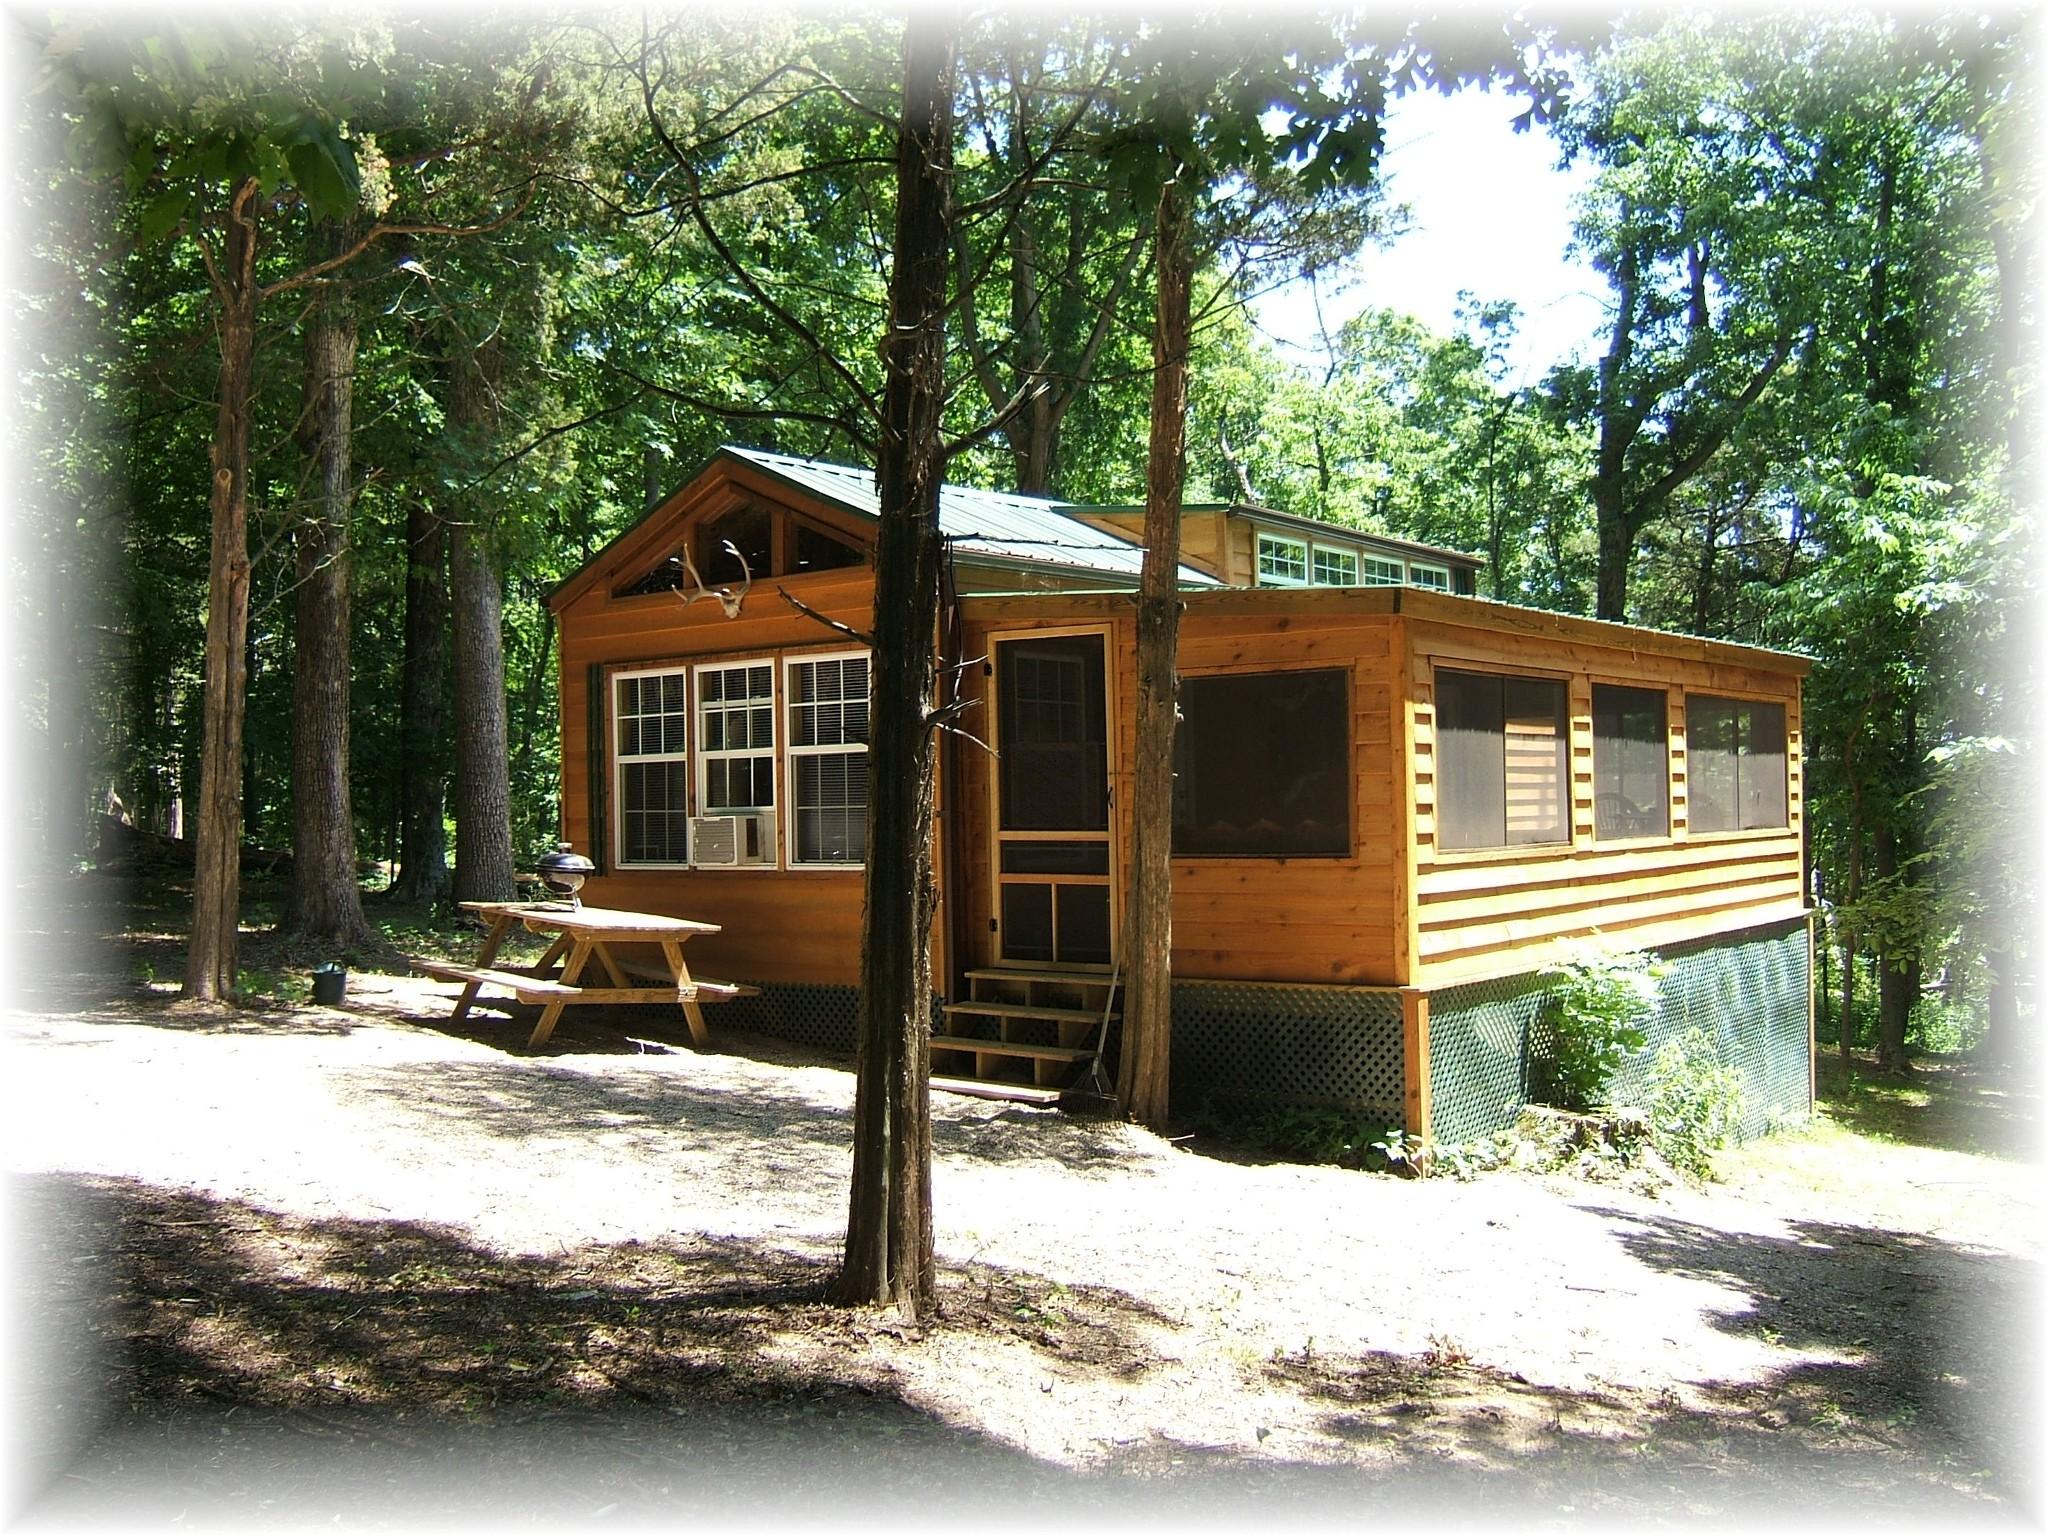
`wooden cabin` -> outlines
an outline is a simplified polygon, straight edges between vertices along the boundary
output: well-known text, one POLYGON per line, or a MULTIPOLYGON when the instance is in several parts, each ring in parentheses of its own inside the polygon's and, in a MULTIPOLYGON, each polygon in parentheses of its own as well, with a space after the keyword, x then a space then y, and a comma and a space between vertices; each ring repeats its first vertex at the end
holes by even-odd
MULTIPOLYGON (((1344 562, 1322 561, 1306 586, 1228 582, 1244 568, 1201 547, 1183 569, 1172 959, 1175 1096, 1343 1106, 1453 1141, 1505 1124, 1524 1100, 1545 969, 1591 945, 1656 950, 1670 962, 1653 1042, 1702 1025, 1745 1074, 1751 1130, 1810 1108, 1810 940, 1802 874, 1801 657, 1509 606, 1412 581, 1339 584, 1344 562)), ((863 900, 866 656, 822 619, 867 626, 876 494, 868 471, 730 447, 550 596, 560 628, 564 835, 596 863, 589 901, 720 923, 691 950, 706 972, 762 988, 721 1016, 755 1029, 851 1049, 863 900)), ((968 716, 991 750, 946 737, 938 802, 935 1081, 1019 1096, 1054 1097, 1113 1033, 1133 762, 1134 587, 1142 551, 1104 509, 948 487, 941 503, 951 577, 940 648, 980 707, 968 716)), ((1223 545, 1245 532, 1255 569, 1264 509, 1205 508, 1223 545)), ((1401 558, 1472 572, 1471 556, 1398 545, 1401 558)), ((1328 544, 1364 556, 1375 540, 1332 527, 1328 544)))

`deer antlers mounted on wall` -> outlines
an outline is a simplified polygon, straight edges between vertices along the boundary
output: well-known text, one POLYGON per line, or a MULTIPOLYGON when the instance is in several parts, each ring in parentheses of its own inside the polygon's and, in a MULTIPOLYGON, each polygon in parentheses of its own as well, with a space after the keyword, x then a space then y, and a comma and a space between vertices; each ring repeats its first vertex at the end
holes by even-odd
POLYGON ((687 545, 680 550, 683 569, 689 585, 687 589, 677 589, 677 594, 684 607, 702 597, 714 598, 727 618, 737 617, 751 585, 751 570, 744 556, 730 539, 721 544, 740 564, 743 579, 736 589, 732 587, 709 588, 696 570, 687 545))

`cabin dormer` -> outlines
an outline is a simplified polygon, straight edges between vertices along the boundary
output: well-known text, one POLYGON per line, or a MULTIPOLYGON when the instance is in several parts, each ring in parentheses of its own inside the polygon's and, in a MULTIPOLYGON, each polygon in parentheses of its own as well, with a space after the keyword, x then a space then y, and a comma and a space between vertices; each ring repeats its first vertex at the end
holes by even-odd
MULTIPOLYGON (((1408 586, 1455 595, 1475 595, 1482 558, 1467 553, 1382 535, 1243 502, 1189 504, 1182 509, 1181 559, 1232 587, 1341 587, 1408 586)), ((1143 540, 1143 507, 1076 508, 1076 515, 1131 538, 1143 540)))

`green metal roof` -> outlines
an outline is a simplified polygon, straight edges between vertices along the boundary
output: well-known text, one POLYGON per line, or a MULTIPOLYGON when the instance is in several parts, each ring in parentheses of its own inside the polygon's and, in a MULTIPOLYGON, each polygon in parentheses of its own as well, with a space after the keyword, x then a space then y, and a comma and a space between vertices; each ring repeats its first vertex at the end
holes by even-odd
MULTIPOLYGON (((1078 519, 1076 504, 947 484, 940 489, 940 528, 957 557, 1005 565, 1086 571, 1136 583, 1144 554, 1142 545, 1078 519)), ((872 470, 729 445, 719 450, 846 510, 870 518, 879 518, 879 497, 872 470)), ((1179 583, 1188 586, 1219 586, 1214 577, 1182 564, 1179 583)))

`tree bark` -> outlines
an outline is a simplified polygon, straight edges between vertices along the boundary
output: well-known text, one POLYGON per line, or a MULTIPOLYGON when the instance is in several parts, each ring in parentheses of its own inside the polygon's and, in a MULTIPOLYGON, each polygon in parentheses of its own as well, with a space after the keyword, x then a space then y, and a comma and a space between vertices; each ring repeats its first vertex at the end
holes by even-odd
POLYGON ((1843 962, 1840 1019, 1839 1058, 1845 1070, 1853 1068, 1854 1004, 1857 949, 1854 906, 1862 894, 1864 815, 1864 789, 1856 775, 1855 744, 1863 723, 1860 718, 1845 740, 1843 772, 1851 793, 1851 812, 1847 835, 1846 877, 1841 912, 1843 962))
MULTIPOLYGON (((306 513, 296 530, 292 753, 293 853, 282 927, 296 938, 342 949, 367 946, 377 942, 361 908, 350 780, 350 523, 353 497, 351 452, 352 402, 358 331, 354 307, 347 294, 323 287, 310 306, 304 334, 304 400, 300 442, 308 464, 306 513)), ((355 231, 347 222, 316 220, 311 245, 315 262, 339 255, 354 243, 355 231)))
POLYGON ((931 710, 940 583, 939 496, 944 464, 940 432, 945 390, 945 326, 957 17, 947 9, 913 10, 905 31, 903 110, 897 145, 898 201, 888 323, 881 351, 886 377, 877 479, 880 505, 872 631, 868 830, 852 1180, 839 1297, 856 1305, 892 1305, 914 1321, 929 1316, 936 1298, 931 1219, 929 1078, 932 987, 930 933, 937 898, 932 865, 934 758, 931 710))
POLYGON ((1145 540, 1136 615, 1137 688, 1129 931, 1119 1098, 1127 1116, 1162 1130, 1169 1114, 1171 963, 1173 748, 1177 706, 1177 651, 1180 514, 1184 477, 1192 264, 1186 208, 1178 185, 1169 180, 1159 196, 1156 225, 1158 283, 1150 425, 1145 540))
MULTIPOLYGON (((1873 953, 1878 966, 1879 1018, 1876 1061, 1881 1070, 1900 1072, 1907 1070, 1905 1039, 1914 987, 1910 959, 1880 946, 1873 953)), ((1876 834, 1875 869, 1879 880, 1887 885, 1898 873, 1898 835, 1890 826, 1881 826, 1876 834)))
MULTIPOLYGON (((1924 978, 1920 935, 1915 931, 1904 936, 1905 952, 1880 954, 1878 1063, 1882 1069, 1895 1072, 1911 1071, 1906 1045, 1911 1011, 1921 992, 1924 978)), ((1899 823, 1888 822, 1880 831, 1878 846, 1878 873, 1888 882, 1896 877, 1906 893, 1919 883, 1915 858, 1919 845, 1909 806, 1893 804, 1891 814, 1908 813, 1899 823)), ((1917 704, 1906 704, 1901 759, 1908 765, 1919 765, 1917 704)), ((1900 937, 1896 924, 1888 929, 1895 941, 1900 937)))
POLYGON ((445 695, 448 643, 447 539, 442 521, 424 500, 415 500, 408 510, 406 603, 400 725, 400 870, 392 892, 401 901, 426 904, 442 899, 450 889, 445 824, 445 695))
POLYGON ((201 784, 195 827, 194 903, 183 996, 214 1003, 231 997, 235 987, 238 942, 242 759, 250 576, 247 536, 248 451, 256 305, 254 179, 246 179, 232 187, 216 277, 220 362, 216 422, 211 452, 210 569, 206 639, 201 784))
POLYGON ((1637 262, 1633 251, 1624 251, 1612 277, 1616 290, 1616 315, 1609 348, 1599 364, 1598 414, 1599 422, 1592 496, 1595 508, 1597 553, 1596 618, 1625 623, 1626 595, 1634 539, 1626 493, 1625 475, 1628 449, 1641 423, 1641 409, 1626 398, 1627 369, 1633 355, 1638 279, 1637 262))
MULTIPOLYGON (((502 632, 503 585, 494 540, 480 500, 473 500, 450 530, 451 624, 454 666, 456 860, 453 885, 457 901, 509 901, 515 896, 510 820, 508 727, 502 632)), ((470 435, 486 435, 494 417, 497 352, 494 342, 473 349, 459 341, 450 367, 450 424, 470 435)))
POLYGON ((1984 1055, 1993 1064, 2007 1065, 2017 1061, 2018 997, 2016 953, 2013 942, 2006 940, 1987 948, 1986 961, 1990 973, 1984 1046, 1984 1055))

